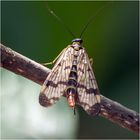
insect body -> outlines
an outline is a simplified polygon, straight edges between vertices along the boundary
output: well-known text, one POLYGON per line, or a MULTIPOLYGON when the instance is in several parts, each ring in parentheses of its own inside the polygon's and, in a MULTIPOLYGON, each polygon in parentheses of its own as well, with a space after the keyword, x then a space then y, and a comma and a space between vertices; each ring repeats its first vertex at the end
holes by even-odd
POLYGON ((52 70, 47 77, 42 87, 39 98, 39 103, 43 106, 47 107, 53 105, 62 95, 66 96, 69 106, 75 109, 76 104, 77 104, 83 107, 85 111, 86 111, 90 114, 95 115, 99 113, 100 109, 100 102, 101 100, 99 91, 93 71, 87 54, 82 46, 82 39, 77 38, 73 40, 71 45, 68 45, 68 47, 64 49, 64 50, 58 59, 52 70))

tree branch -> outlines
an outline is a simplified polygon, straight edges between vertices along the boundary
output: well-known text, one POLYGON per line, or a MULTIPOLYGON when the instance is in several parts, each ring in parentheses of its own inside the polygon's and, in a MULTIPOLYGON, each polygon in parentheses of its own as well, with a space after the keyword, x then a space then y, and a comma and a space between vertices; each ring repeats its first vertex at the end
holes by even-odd
MULTIPOLYGON (((11 71, 15 73, 25 77, 41 85, 43 84, 43 83, 50 71, 51 70, 34 61, 16 52, 9 48, 8 48, 1 44, 0 46, 1 48, 1 67, 2 67, 11 71)), ((135 111, 129 109, 118 103, 107 98, 103 96, 101 96, 102 100, 101 101, 101 110, 100 115, 115 123, 136 133, 139 134, 139 114, 135 111)))

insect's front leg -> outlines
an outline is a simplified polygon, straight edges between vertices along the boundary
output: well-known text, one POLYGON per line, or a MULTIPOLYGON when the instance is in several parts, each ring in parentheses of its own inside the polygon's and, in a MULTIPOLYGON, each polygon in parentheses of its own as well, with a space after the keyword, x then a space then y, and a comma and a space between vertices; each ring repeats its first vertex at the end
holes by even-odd
POLYGON ((46 66, 52 64, 54 64, 61 55, 67 48, 64 48, 60 53, 53 61, 46 63, 42 63, 42 65, 46 66))
POLYGON ((93 65, 93 58, 88 59, 90 60, 90 64, 93 65))

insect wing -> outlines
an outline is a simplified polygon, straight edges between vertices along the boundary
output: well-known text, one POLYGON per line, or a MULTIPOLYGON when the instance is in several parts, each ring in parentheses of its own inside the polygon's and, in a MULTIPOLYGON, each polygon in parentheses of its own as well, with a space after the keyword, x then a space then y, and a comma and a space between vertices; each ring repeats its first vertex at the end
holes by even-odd
POLYGON ((59 100, 60 96, 62 96, 64 94, 64 90, 66 89, 68 78, 72 64, 73 55, 71 55, 73 48, 69 47, 66 48, 66 49, 59 58, 51 71, 47 77, 41 89, 41 91, 39 97, 39 103, 43 106, 47 107, 52 105, 53 104, 58 100, 59 100))
POLYGON ((78 99, 77 103, 83 107, 85 111, 87 111, 89 114, 94 115, 98 114, 100 110, 100 95, 96 80, 94 74, 88 57, 86 51, 85 53, 85 49, 81 49, 79 52, 79 56, 77 61, 79 62, 77 66, 78 74, 78 83, 77 87, 78 95, 78 99))

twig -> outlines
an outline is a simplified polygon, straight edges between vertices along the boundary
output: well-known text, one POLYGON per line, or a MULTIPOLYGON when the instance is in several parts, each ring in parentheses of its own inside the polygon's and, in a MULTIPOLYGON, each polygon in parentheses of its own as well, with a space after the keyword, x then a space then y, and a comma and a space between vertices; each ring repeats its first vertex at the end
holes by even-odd
MULTIPOLYGON (((11 71, 15 73, 25 77, 41 85, 43 83, 50 71, 51 70, 26 57, 16 52, 9 48, 8 48, 1 44, 1 67, 2 67, 11 71)), ((100 115, 123 127, 136 133, 139 134, 139 114, 135 111, 129 109, 118 103, 107 98, 103 96, 102 95, 101 106, 101 110, 100 115)))
POLYGON ((15 73, 25 77, 41 85, 42 84, 49 73, 50 71, 51 70, 34 61, 16 52, 9 48, 8 48, 1 44, 1 67, 5 67, 4 68, 9 70, 15 73))

